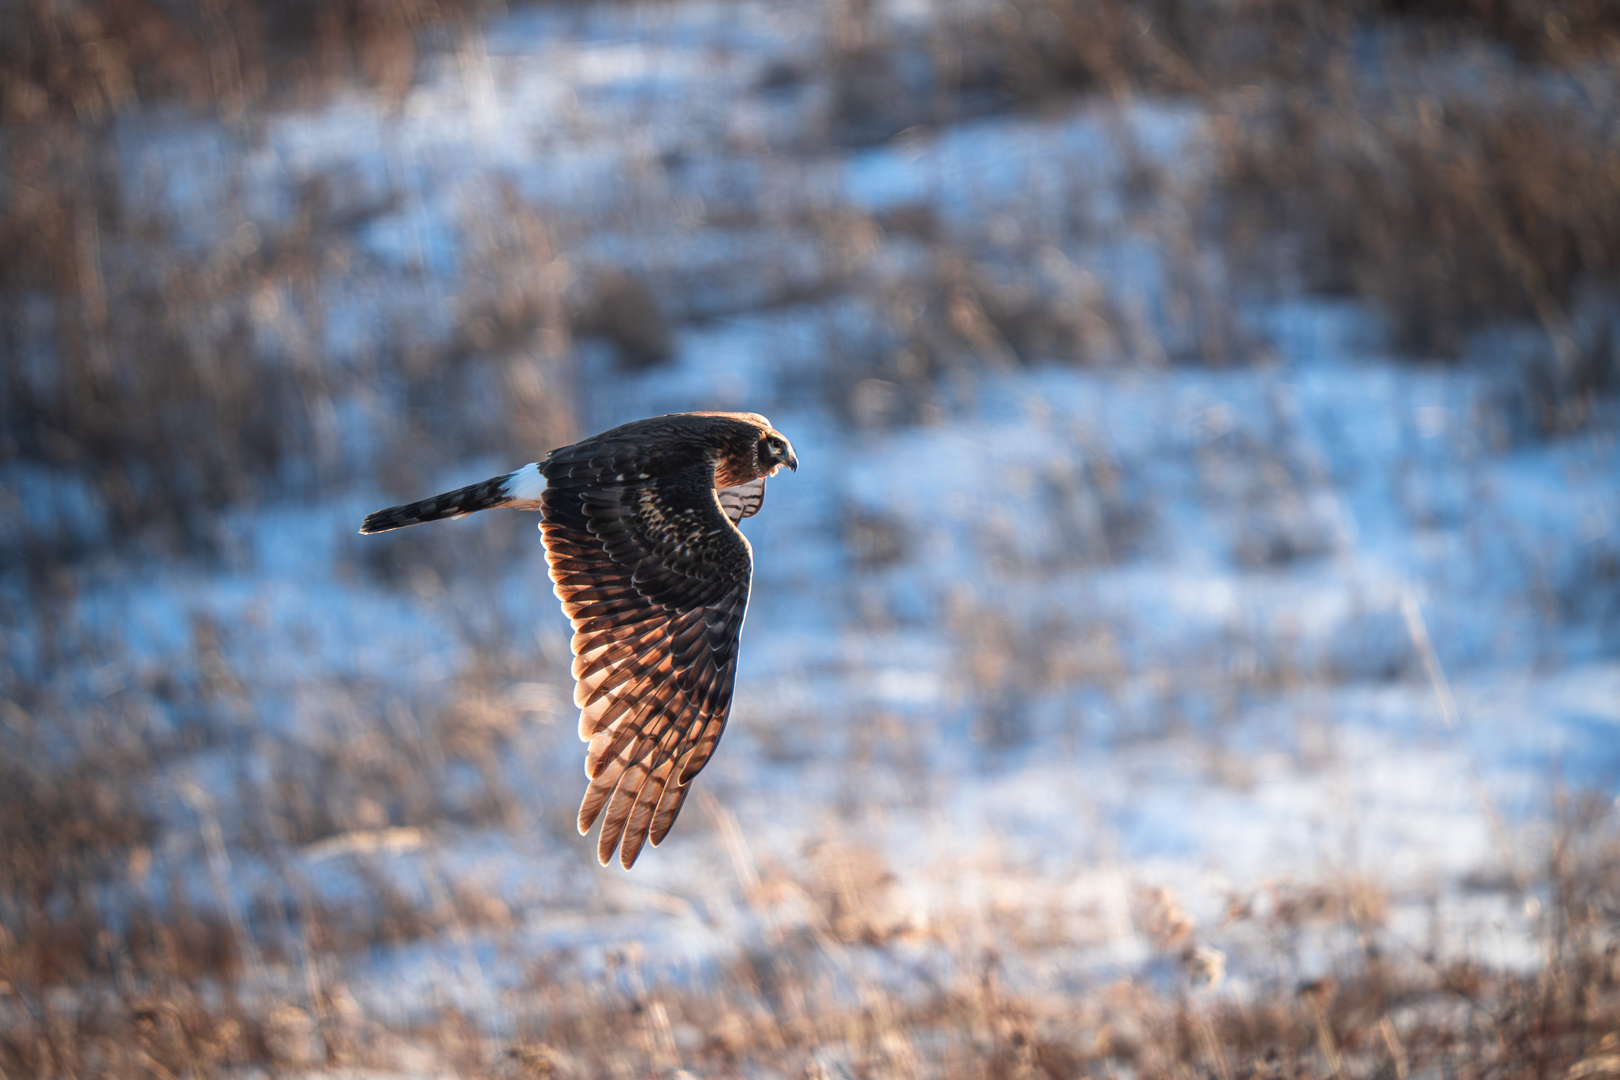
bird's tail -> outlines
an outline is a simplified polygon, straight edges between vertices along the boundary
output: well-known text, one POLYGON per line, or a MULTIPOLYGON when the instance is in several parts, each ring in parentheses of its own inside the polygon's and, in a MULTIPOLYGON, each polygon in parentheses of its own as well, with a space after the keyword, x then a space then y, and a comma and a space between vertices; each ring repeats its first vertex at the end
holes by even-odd
POLYGON ((534 462, 511 473, 415 502, 388 508, 367 515, 360 530, 361 534, 375 534, 415 524, 447 518, 458 518, 477 511, 494 508, 539 509, 540 494, 545 489, 545 480, 534 462))

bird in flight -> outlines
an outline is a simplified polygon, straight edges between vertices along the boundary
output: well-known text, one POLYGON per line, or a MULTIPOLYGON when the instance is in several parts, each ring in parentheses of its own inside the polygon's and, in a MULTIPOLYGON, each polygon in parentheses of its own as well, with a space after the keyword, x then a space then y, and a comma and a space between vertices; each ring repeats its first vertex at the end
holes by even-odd
POLYGON ((585 836, 600 816, 597 855, 605 867, 617 849, 621 864, 629 870, 647 840, 657 847, 669 832, 695 779, 715 749, 729 713, 752 570, 752 548, 736 525, 762 507, 766 480, 784 466, 796 472, 798 462, 790 442, 755 413, 697 412, 671 414, 635 421, 550 452, 543 460, 477 484, 369 514, 360 532, 370 534, 497 507, 538 510, 550 577, 572 625, 572 670, 581 739, 589 743, 585 768, 589 783, 578 814, 578 830, 585 836))

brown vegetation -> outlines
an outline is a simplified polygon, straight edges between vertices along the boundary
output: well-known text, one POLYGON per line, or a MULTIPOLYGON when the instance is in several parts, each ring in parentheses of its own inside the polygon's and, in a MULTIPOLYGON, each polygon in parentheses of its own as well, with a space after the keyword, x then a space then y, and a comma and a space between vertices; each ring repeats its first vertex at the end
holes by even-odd
MULTIPOLYGON (((831 35, 837 89, 830 132, 845 141, 866 142, 979 113, 1060 100, 1078 92, 1191 94, 1200 96, 1217 115, 1218 170, 1205 215, 1215 234, 1266 259, 1248 263, 1246 280, 1281 270, 1310 289, 1357 294, 1389 314, 1398 348, 1419 358, 1456 357, 1474 331, 1513 319, 1539 326, 1545 339, 1518 371, 1533 427, 1552 434, 1580 429, 1620 378, 1614 293, 1620 282, 1620 212, 1612 195, 1620 176, 1620 139, 1612 122, 1620 62, 1620 16, 1612 5, 1575 0, 1552 4, 1491 0, 1334 4, 1289 0, 1232 5, 1110 0, 1024 0, 942 16, 925 41, 886 31, 870 13, 831 35), (1483 86, 1459 72, 1484 64, 1483 86), (922 61, 929 78, 909 73, 922 61)), ((1088 354, 1086 325, 1117 328, 1122 321, 1064 298, 1056 321, 1028 290, 977 286, 969 263, 953 294, 977 300, 981 326, 995 338, 980 354, 1032 347, 1048 359, 1088 354)), ((1186 358, 1218 364, 1254 351, 1239 333, 1219 324, 1231 295, 1205 289, 1196 321, 1207 335, 1186 358)), ((960 333, 962 302, 932 324, 960 333)))
MULTIPOLYGON (((12 554, 37 565, 70 562, 110 540, 138 537, 162 551, 220 552, 216 512, 259 495, 352 477, 369 468, 341 447, 330 418, 360 390, 378 397, 377 458, 401 491, 422 476, 414 445, 478 453, 515 444, 554 445, 568 422, 557 371, 571 332, 608 336, 630 364, 655 363, 672 349, 671 315, 687 308, 678 276, 647 282, 612 270, 573 281, 553 227, 502 192, 488 209, 508 223, 478 260, 489 269, 462 300, 461 329, 449 346, 429 344, 405 311, 357 371, 321 356, 332 284, 365 282, 347 234, 392 207, 390 193, 356 194, 335 181, 310 182, 291 221, 273 229, 242 216, 205 230, 126 201, 110 120, 158 101, 186 101, 248 128, 263 109, 357 76, 394 95, 410 86, 421 47, 477 13, 469 4, 185 5, 87 1, 9 5, 0 38, 7 185, 0 214, 0 346, 12 360, 0 376, 0 463, 34 464, 81 480, 90 512, 59 491, 31 509, 12 554), (492 383, 506 408, 485 408, 492 383)), ((827 30, 831 136, 860 142, 908 128, 1090 91, 1200 93, 1217 113, 1218 173, 1206 217, 1217 235, 1318 289, 1354 291, 1388 312, 1400 346, 1421 357, 1457 355, 1475 330, 1504 317, 1531 320, 1546 336, 1520 370, 1529 421, 1547 433, 1579 429, 1620 376, 1613 292, 1620 275, 1620 217, 1612 194, 1620 158, 1612 123, 1617 19, 1605 5, 1577 0, 1546 6, 1500 0, 1341 6, 1300 0, 1230 6, 1113 0, 1025 0, 943 14, 925 39, 912 40, 860 5, 838 9, 827 30), (1503 88, 1476 95, 1423 74, 1496 40, 1527 60, 1555 64, 1590 95, 1552 94, 1535 73, 1508 72, 1503 88), (1374 75, 1354 51, 1356 40, 1378 41, 1374 75)), ((825 267, 822 293, 860 280, 876 235, 909 236, 928 250, 925 274, 880 288, 884 340, 862 343, 838 382, 867 388, 850 413, 894 423, 935 417, 965 367, 1021 359, 1232 364, 1259 351, 1236 317, 1238 285, 1199 270, 1204 237, 1166 227, 1175 295, 1160 342, 1073 269, 1044 264, 1034 246, 991 259, 973 239, 946 235, 923 206, 910 217, 825 213, 802 224, 825 267)), ((756 291, 779 267, 749 270, 756 291)), ((1163 209, 1148 169, 1143 198, 1163 209)))
POLYGON ((1349 290, 1371 299, 1390 315, 1399 345, 1421 356, 1456 356, 1470 334, 1495 319, 1514 318, 1538 322, 1547 335, 1546 357, 1537 370, 1535 420, 1548 432, 1582 427, 1597 395, 1619 381, 1611 290, 1620 278, 1620 211, 1611 195, 1620 172, 1620 143, 1611 127, 1582 107, 1537 101, 1525 89, 1512 98, 1485 102, 1430 96, 1383 102, 1367 91, 1348 96, 1288 94, 1253 112, 1235 110, 1225 118, 1222 173, 1231 201, 1229 225, 1238 236, 1274 236, 1280 227, 1305 240, 1299 272, 1316 287, 1349 290))
MULTIPOLYGON (((660 984, 642 973, 638 946, 616 952, 604 973, 587 973, 562 954, 536 964, 512 1037, 494 1036, 452 1009, 405 1030, 368 1018, 340 981, 293 982, 278 991, 243 979, 243 928, 176 904, 164 915, 137 914, 121 941, 103 928, 36 908, 25 932, 0 935, 0 1066, 9 1076, 202 1076, 253 1063, 291 1071, 330 1066, 455 1068, 464 1075, 500 1077, 693 1074, 731 1077, 764 1068, 805 1076, 925 1076, 1075 1078, 1132 1070, 1135 1075, 1263 1077, 1465 1074, 1502 1077, 1603 1075, 1620 1019, 1620 954, 1615 943, 1620 857, 1604 805, 1574 800, 1552 844, 1543 875, 1518 886, 1544 898, 1545 967, 1526 976, 1418 954, 1385 931, 1384 895, 1361 879, 1234 900, 1224 933, 1249 927, 1275 943, 1273 956, 1247 959, 1249 988, 1235 996, 1223 987, 1226 961, 1165 890, 1144 890, 1135 915, 1139 931, 1182 972, 1160 982, 1123 979, 1062 996, 1020 991, 1025 948, 974 918, 916 923, 887 900, 893 880, 871 851, 828 844, 812 853, 803 880, 777 870, 741 871, 747 900, 776 930, 700 985, 660 984), (1296 984, 1284 977, 1303 934, 1343 928, 1357 944, 1337 956, 1332 976, 1296 984), (878 970, 903 970, 919 947, 945 951, 948 972, 897 988, 875 978, 878 970), (97 955, 115 964, 103 980, 86 978, 97 955)), ((392 893, 387 916, 361 931, 375 941, 420 934, 500 934, 510 921, 503 904, 464 890, 427 909, 392 893)), ((298 912, 305 949, 354 948, 368 938, 332 937, 332 915, 298 912)), ((276 968, 299 964, 297 944, 289 953, 264 953, 276 968)), ((1027 948, 1060 945, 1047 933, 1027 948)))
MULTIPOLYGON (((0 149, 7 163, 0 219, 0 347, 9 359, 0 372, 0 465, 40 466, 53 472, 52 484, 8 493, 30 510, 7 535, 8 557, 39 567, 70 563, 93 551, 138 541, 157 551, 220 554, 219 510, 272 493, 303 492, 372 470, 333 427, 339 407, 378 394, 392 406, 372 435, 394 481, 406 487, 420 477, 410 446, 432 439, 436 461, 450 448, 476 453, 532 436, 558 443, 560 416, 541 370, 550 355, 522 358, 479 352, 429 357, 413 315, 381 328, 375 354, 353 369, 322 355, 332 286, 363 286, 367 267, 353 264, 352 232, 391 207, 387 192, 375 197, 323 176, 304 185, 293 213, 273 230, 232 207, 227 221, 183 220, 126 198, 127 149, 116 144, 113 119, 168 102, 209 109, 244 137, 270 108, 304 101, 342 79, 361 77, 383 94, 402 95, 414 77, 420 45, 433 33, 463 25, 477 5, 411 2, 167 5, 135 0, 7 4, 0 18, 0 149), (70 476, 86 498, 59 492, 70 476)), ((543 235, 520 251, 490 253, 490 269, 519 278, 515 265, 550 261, 543 235)), ((481 313, 484 295, 476 282, 466 296, 470 322, 481 313)), ((513 333, 533 330, 533 313, 524 310, 513 333)))
MULTIPOLYGON (((1620 1069, 1620 859, 1610 806, 1572 798, 1539 872, 1511 882, 1513 900, 1539 903, 1544 968, 1524 975, 1432 956, 1384 932, 1385 896, 1365 880, 1279 885, 1261 902, 1235 897, 1230 926, 1265 940, 1241 996, 1218 986, 1223 959, 1165 892, 1144 893, 1136 928, 1163 953, 1157 975, 1103 980, 1060 995, 1029 989, 1019 970, 1070 933, 975 910, 919 921, 893 903, 893 876, 873 852, 826 841, 798 868, 756 867, 738 851, 737 907, 762 927, 722 969, 697 983, 659 984, 627 948, 603 974, 560 954, 535 962, 509 1037, 450 1007, 403 1021, 369 1017, 342 981, 342 957, 380 942, 504 942, 521 920, 502 899, 429 868, 415 894, 377 866, 438 830, 518 824, 500 759, 526 720, 499 688, 539 662, 490 647, 434 701, 395 701, 383 686, 320 687, 307 739, 260 733, 217 626, 198 621, 189 663, 141 668, 120 644, 51 617, 74 587, 60 567, 123 543, 226 557, 223 507, 367 475, 398 494, 421 490, 435 461, 498 450, 516 455, 568 441, 567 354, 573 333, 608 336, 631 365, 654 364, 673 347, 667 279, 571 276, 555 223, 508 191, 491 192, 489 236, 442 345, 404 316, 349 368, 322 355, 328 287, 365 276, 347 238, 391 202, 317 179, 275 231, 240 215, 198 241, 185 223, 124 201, 110 119, 161 100, 211 110, 234 126, 356 75, 394 99, 410 87, 423 42, 456 32, 477 4, 356 1, 336 4, 36 2, 0 12, 0 467, 36 467, 83 483, 93 511, 33 506, 2 557, 33 569, 41 629, 27 665, 0 674, 0 1076, 213 1076, 234 1068, 443 1067, 486 1076, 713 1075, 1060 1077, 1093 1076, 1597 1076, 1620 1069), (267 775, 244 780, 244 820, 223 820, 171 764, 252 732, 267 775), (322 904, 287 865, 289 855, 353 860, 366 902, 322 904), (1296 985, 1294 943, 1324 926, 1350 937, 1331 978, 1296 985), (268 865, 275 883, 238 907, 218 867, 227 852, 268 865), (332 432, 337 407, 367 399, 375 452, 358 459, 332 432), (65 684, 82 676, 108 684, 78 695, 65 684)), ((1462 351, 1470 333, 1502 315, 1533 320, 1548 342, 1524 375, 1543 431, 1579 428, 1620 375, 1611 296, 1620 267, 1620 150, 1599 109, 1538 95, 1521 71, 1501 99, 1378 92, 1353 71, 1348 50, 1358 28, 1411 36, 1392 56, 1414 66, 1482 40, 1597 84, 1615 73, 1620 16, 1598 0, 1393 0, 1381 5, 1022 0, 941 23, 924 42, 905 42, 847 11, 830 31, 831 138, 866 143, 914 126, 1092 92, 1199 94, 1216 111, 1220 174, 1209 225, 1273 266, 1277 236, 1310 286, 1362 295, 1388 311, 1404 346, 1424 355, 1462 351), (930 56, 936 78, 908 89, 903 50, 930 56)), ((835 292, 863 279, 875 237, 919 246, 921 269, 871 291, 882 330, 831 361, 844 415, 858 426, 938 421, 956 384, 980 367, 1038 361, 1231 364, 1251 355, 1228 285, 1176 268, 1184 310, 1172 348, 1136 347, 1137 323, 1071 268, 985 254, 921 206, 874 217, 840 209, 792 223, 820 240, 819 277, 783 275, 771 303, 835 292)), ((1126 675, 1108 627, 949 611, 974 691, 975 734, 992 749, 1026 740, 1012 686, 1117 685, 1126 675)), ((1061 536, 1033 554, 984 529, 985 551, 1012 564, 1105 566, 1136 551, 1152 517, 1127 464, 1089 451, 1038 479, 1061 536)), ((532 548, 505 522, 458 547, 432 532, 337 555, 354 574, 434 600, 454 576, 532 548)), ((1240 446, 1281 476, 1267 488, 1208 492, 1256 510, 1233 552, 1260 568, 1330 551, 1333 538, 1300 507, 1280 449, 1240 446)), ((857 570, 880 572, 918 543, 899 520, 851 507, 841 525, 857 570)), ((1265 658, 1254 684, 1302 677, 1265 658)), ((17 486, 2 509, 22 522, 26 491, 17 486)))

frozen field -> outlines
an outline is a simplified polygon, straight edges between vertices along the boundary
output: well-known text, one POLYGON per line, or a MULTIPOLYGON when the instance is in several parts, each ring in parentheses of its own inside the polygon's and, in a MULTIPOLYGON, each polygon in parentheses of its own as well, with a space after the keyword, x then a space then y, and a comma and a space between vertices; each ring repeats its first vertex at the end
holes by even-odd
MULTIPOLYGON (((63 767, 116 752, 139 764, 132 799, 152 823, 126 864, 83 899, 118 931, 175 905, 223 920, 238 945, 236 994, 297 1001, 323 1025, 281 1058, 314 1068, 342 1029, 400 1033, 454 1012, 488 1038, 518 1037, 560 1016, 556 987, 654 996, 648 1038, 661 1067, 694 1069, 710 1032, 664 1013, 655 988, 712 986, 792 944, 832 1001, 917 1000, 993 956, 1005 986, 1040 998, 1133 983, 1180 995, 1226 965, 1209 994, 1250 1001, 1265 987, 1339 975, 1373 943, 1398 965, 1478 964, 1527 973, 1545 961, 1545 851, 1569 792, 1620 793, 1620 456, 1612 414, 1555 440, 1527 434, 1510 365, 1530 327, 1479 333, 1458 363, 1414 364, 1368 307, 1291 288, 1248 289, 1197 219, 1213 156, 1208 115, 1194 100, 1087 99, 1031 113, 909 128, 874 146, 831 139, 834 90, 814 66, 822 24, 790 7, 677 5, 523 10, 455 39, 397 101, 354 91, 241 128, 150 109, 118 128, 126 197, 175 223, 176 246, 246 260, 295 229, 315 183, 330 240, 313 266, 247 296, 248 348, 277 362, 341 371, 329 413, 309 417, 311 487, 221 512, 218 558, 92 559, 68 594, 48 604, 13 582, 4 633, 10 744, 63 767), (706 408, 759 410, 792 439, 803 467, 772 481, 764 512, 745 523, 757 564, 731 726, 671 838, 629 872, 599 868, 572 821, 584 783, 567 674, 567 626, 547 583, 533 516, 500 512, 373 538, 354 535, 364 512, 506 471, 569 439, 648 414, 706 408), (470 350, 497 357, 445 391, 462 411, 535 409, 495 446, 417 436, 405 466, 390 462, 418 401, 368 375, 402 340, 428 358, 470 350), (560 314, 619 274, 652 296, 665 359, 637 356, 634 335, 560 314), (1064 356, 1006 334, 995 296, 1033 296, 1064 356)), ((95 543, 106 515, 68 476, 13 470, 16 515, 57 513, 95 543)), ((378 1053, 406 1075, 446 1070, 441 1040, 378 1053)))

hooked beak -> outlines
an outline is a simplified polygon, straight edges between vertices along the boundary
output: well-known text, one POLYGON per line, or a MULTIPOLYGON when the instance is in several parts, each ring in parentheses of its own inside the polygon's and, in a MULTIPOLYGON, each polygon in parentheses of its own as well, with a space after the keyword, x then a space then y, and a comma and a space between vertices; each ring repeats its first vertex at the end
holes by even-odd
POLYGON ((790 470, 796 473, 798 466, 798 458, 790 447, 786 461, 784 462, 790 470))

